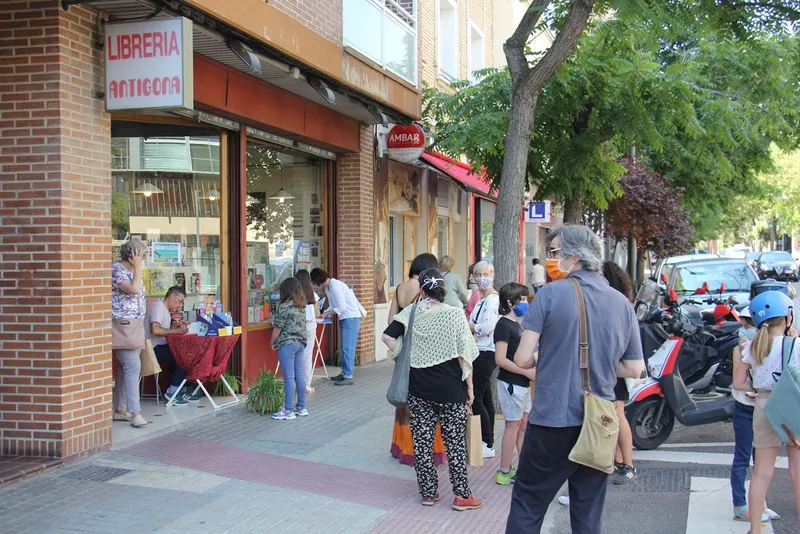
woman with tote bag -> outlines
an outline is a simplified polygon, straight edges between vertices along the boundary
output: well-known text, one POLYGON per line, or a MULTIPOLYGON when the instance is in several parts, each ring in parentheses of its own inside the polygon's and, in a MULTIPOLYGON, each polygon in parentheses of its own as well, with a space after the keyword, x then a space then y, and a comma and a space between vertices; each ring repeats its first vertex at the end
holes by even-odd
POLYGON ((459 511, 479 508, 483 503, 473 497, 468 483, 466 434, 468 405, 473 401, 472 380, 472 363, 479 353, 462 311, 444 304, 445 291, 443 275, 436 269, 429 269, 419 274, 420 299, 416 305, 408 307, 394 317, 393 321, 383 334, 383 341, 396 355, 400 353, 405 332, 410 323, 412 310, 414 314, 409 339, 410 344, 408 405, 414 449, 414 465, 423 505, 432 506, 439 500, 437 471, 433 461, 433 446, 437 421, 440 423, 455 497, 452 508, 459 511))
POLYGON ((145 313, 145 290, 142 278, 142 265, 147 252, 147 246, 137 238, 124 243, 120 249, 120 261, 112 263, 112 349, 116 371, 116 380, 114 396, 114 419, 125 421, 130 417, 131 425, 138 428, 145 426, 147 422, 141 414, 139 394, 139 381, 141 368, 140 353, 145 345, 144 319, 145 313))

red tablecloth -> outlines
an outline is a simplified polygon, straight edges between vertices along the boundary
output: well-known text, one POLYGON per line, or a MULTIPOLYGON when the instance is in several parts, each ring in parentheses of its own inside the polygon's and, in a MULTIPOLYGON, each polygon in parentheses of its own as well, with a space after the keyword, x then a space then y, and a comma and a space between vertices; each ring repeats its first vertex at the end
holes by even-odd
POLYGON ((186 381, 216 382, 226 369, 232 351, 240 336, 234 335, 220 337, 214 336, 200 336, 188 335, 167 335, 166 339, 170 349, 178 365, 187 372, 186 381))

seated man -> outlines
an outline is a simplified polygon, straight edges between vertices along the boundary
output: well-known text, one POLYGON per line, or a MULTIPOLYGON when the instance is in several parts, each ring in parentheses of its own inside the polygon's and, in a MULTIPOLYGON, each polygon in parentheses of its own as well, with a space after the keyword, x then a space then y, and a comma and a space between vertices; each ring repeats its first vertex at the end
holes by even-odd
MULTIPOLYGON (((178 366, 164 336, 176 334, 184 334, 188 332, 187 326, 183 323, 173 328, 171 314, 181 308, 185 298, 185 294, 182 288, 177 285, 169 288, 163 300, 154 302, 147 310, 145 318, 145 327, 146 338, 151 340, 159 365, 172 364, 174 366, 171 383, 166 392, 167 398, 172 398, 186 375, 186 371, 178 366)), ((175 405, 185 405, 189 402, 199 402, 199 397, 188 393, 175 398, 175 405)))

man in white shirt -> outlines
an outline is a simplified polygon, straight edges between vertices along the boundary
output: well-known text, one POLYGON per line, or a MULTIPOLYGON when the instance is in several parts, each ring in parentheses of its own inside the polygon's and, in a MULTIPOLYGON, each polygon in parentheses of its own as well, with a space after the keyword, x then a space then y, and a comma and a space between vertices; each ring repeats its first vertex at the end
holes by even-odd
MULTIPOLYGON (((186 375, 186 371, 177 364, 164 336, 188 333, 188 328, 183 324, 173 328, 171 314, 182 307, 186 295, 180 286, 174 286, 169 288, 163 300, 153 302, 147 310, 145 317, 145 329, 146 339, 150 339, 157 359, 160 365, 172 364, 174 368, 170 385, 166 392, 166 397, 171 398, 176 392, 186 375)), ((191 394, 187 394, 175 399, 175 405, 185 405, 189 402, 199 402, 199 398, 191 394)))
POLYGON ((533 266, 531 270, 532 283, 534 294, 538 292, 546 283, 546 276, 545 269, 540 263, 539 258, 533 258, 532 263, 533 266))
POLYGON ((329 318, 335 314, 339 319, 341 346, 340 355, 342 371, 340 375, 331 378, 337 386, 348 386, 353 384, 353 369, 355 362, 355 353, 361 321, 364 316, 363 308, 350 287, 340 280, 331 278, 325 270, 316 267, 310 273, 312 286, 316 292, 323 288, 326 292, 328 309, 322 314, 323 318, 329 318))

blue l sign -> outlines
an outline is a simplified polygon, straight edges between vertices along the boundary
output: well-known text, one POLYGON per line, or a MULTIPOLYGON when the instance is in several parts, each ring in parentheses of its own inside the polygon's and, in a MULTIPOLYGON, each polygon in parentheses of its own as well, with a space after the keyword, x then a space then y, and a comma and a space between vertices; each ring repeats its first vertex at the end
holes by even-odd
POLYGON ((525 211, 524 222, 549 223, 551 222, 551 208, 550 201, 545 201, 541 202, 529 202, 525 211))

